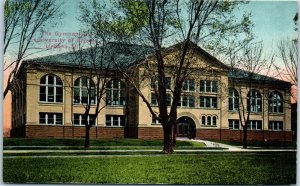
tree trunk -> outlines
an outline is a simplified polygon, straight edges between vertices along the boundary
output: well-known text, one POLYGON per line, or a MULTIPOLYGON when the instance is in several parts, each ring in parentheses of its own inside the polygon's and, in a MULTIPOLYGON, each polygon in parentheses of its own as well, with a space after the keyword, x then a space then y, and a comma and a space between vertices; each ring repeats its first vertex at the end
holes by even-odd
POLYGON ((177 146, 176 145, 177 129, 177 124, 176 122, 173 126, 173 147, 177 146))
POLYGON ((243 129, 243 148, 247 148, 247 126, 244 126, 243 129))
POLYGON ((164 145, 163 152, 166 154, 172 154, 173 152, 173 135, 172 128, 173 128, 171 124, 170 126, 166 127, 163 128, 164 132, 163 130, 164 134, 164 145))
POLYGON ((90 148, 90 126, 86 126, 85 129, 86 127, 85 141, 85 145, 83 146, 87 149, 90 148))

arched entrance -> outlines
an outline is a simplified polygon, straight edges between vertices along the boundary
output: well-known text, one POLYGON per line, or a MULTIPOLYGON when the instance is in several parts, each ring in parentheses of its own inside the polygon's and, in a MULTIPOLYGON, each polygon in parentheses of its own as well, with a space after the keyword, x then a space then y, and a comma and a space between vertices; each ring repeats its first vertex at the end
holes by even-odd
POLYGON ((181 117, 177 120, 178 122, 178 126, 177 130, 178 132, 177 136, 179 137, 183 137, 194 138, 196 137, 196 126, 194 120, 189 117, 185 116, 182 117, 181 117))

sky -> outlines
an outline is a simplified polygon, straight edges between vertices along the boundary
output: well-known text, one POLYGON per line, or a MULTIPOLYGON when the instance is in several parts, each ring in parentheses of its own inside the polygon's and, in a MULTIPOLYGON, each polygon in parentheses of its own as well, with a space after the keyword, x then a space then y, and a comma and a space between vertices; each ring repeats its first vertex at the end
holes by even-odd
MULTIPOLYGON (((250 2, 237 11, 237 16, 242 16, 244 11, 251 12, 251 19, 254 24, 253 32, 255 35, 257 41, 263 41, 265 48, 268 52, 276 52, 276 48, 279 41, 283 39, 293 38, 293 39, 297 37, 298 33, 293 30, 295 26, 293 20, 295 15, 298 10, 298 1, 250 1, 250 2)), ((63 2, 62 9, 64 12, 64 17, 60 20, 60 24, 53 28, 48 28, 44 30, 48 33, 42 37, 52 39, 65 39, 65 43, 67 44, 68 39, 73 39, 69 36, 60 36, 56 34, 80 32, 81 25, 77 18, 80 14, 80 11, 78 7, 80 0, 65 0, 58 2, 63 2)), ((9 96, 4 101, 4 129, 10 128, 11 122, 10 114, 11 112, 10 107, 11 101, 9 96)), ((63 52, 67 49, 55 49, 53 50, 49 50, 45 55, 63 52)), ((35 42, 39 45, 43 45, 43 47, 49 47, 51 43, 50 44, 47 40, 46 44, 42 42, 35 42)), ((5 81, 6 74, 5 72, 3 80, 5 81)), ((5 60, 8 60, 7 55, 5 60)), ((279 59, 276 60, 280 63, 279 59)))

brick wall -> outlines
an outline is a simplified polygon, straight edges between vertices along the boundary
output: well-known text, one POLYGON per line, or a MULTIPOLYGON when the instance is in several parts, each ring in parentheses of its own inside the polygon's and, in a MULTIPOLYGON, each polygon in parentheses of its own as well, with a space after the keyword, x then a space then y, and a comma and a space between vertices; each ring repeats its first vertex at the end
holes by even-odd
POLYGON ((163 130, 162 128, 146 127, 139 127, 138 130, 138 138, 143 139, 163 139, 163 130))
MULTIPOLYGON (((44 126, 36 125, 34 126, 26 126, 26 137, 33 138, 52 138, 50 137, 57 138, 77 138, 84 137, 85 135, 85 127, 60 126, 49 126, 51 125, 44 126)), ((112 128, 100 127, 92 127, 90 130, 90 137, 93 138, 124 138, 124 129, 123 127, 119 128, 120 127, 116 128, 110 127, 112 128)))

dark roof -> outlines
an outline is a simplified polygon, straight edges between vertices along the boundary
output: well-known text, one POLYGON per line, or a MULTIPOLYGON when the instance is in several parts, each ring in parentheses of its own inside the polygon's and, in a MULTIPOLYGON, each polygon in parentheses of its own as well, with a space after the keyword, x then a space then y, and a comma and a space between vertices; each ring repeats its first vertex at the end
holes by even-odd
POLYGON ((110 68, 113 68, 113 64, 117 64, 122 67, 126 67, 134 62, 139 61, 146 58, 148 55, 153 53, 153 48, 149 46, 143 45, 113 43, 109 43, 103 47, 93 48, 88 48, 81 51, 75 51, 69 52, 53 55, 42 57, 26 60, 26 62, 30 62, 35 63, 42 65, 63 65, 76 67, 80 66, 81 67, 106 67, 110 62, 110 68), (91 53, 89 50, 93 50, 97 52, 97 55, 93 55, 99 59, 97 60, 92 60, 91 53), (78 59, 81 58, 81 60, 78 59))
POLYGON ((268 76, 259 74, 252 72, 251 72, 237 68, 231 68, 228 72, 228 78, 232 80, 247 82, 247 81, 260 82, 277 83, 286 84, 290 84, 290 82, 285 81, 268 76))

